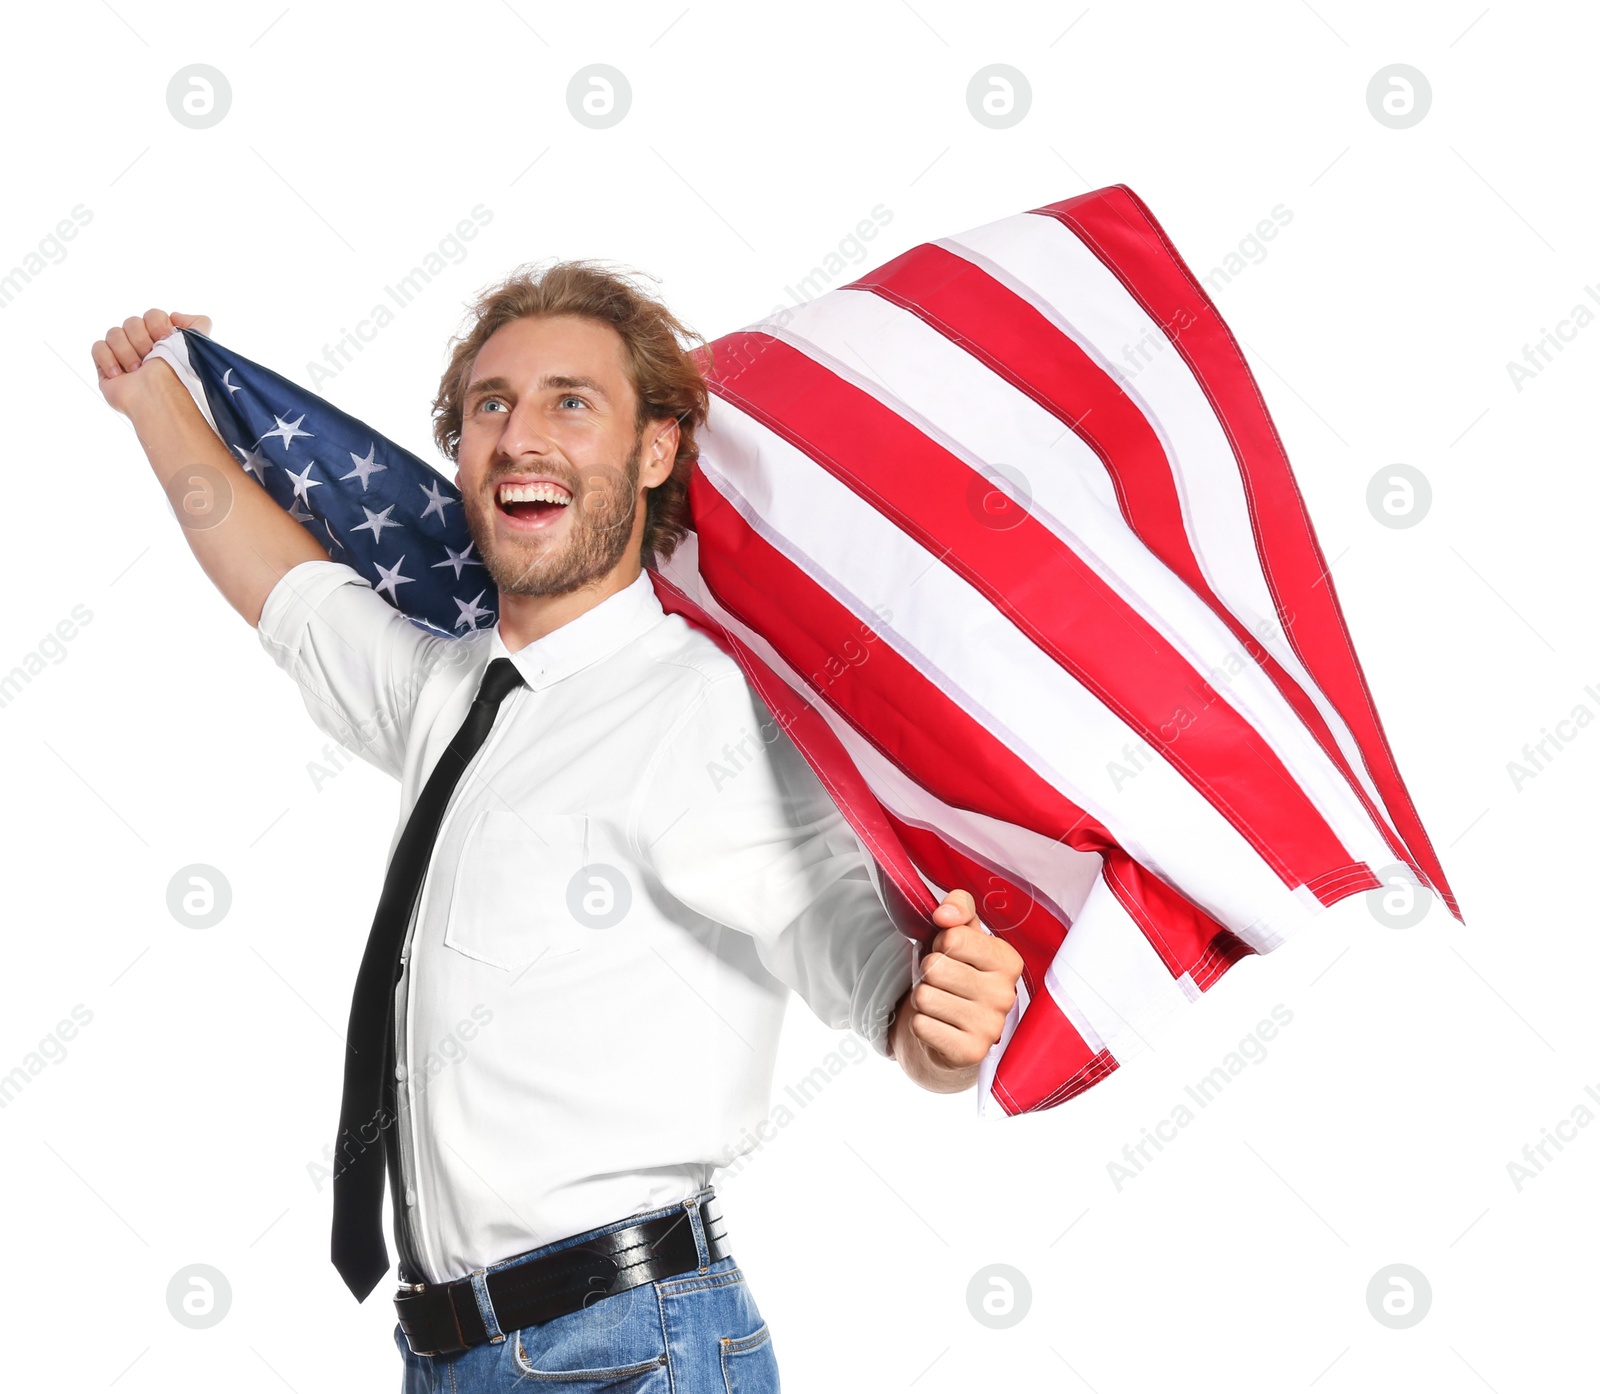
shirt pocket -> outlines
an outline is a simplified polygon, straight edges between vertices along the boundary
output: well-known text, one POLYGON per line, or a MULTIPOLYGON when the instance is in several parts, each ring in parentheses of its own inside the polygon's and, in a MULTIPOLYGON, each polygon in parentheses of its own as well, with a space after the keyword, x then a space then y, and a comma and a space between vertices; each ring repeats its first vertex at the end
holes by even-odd
POLYGON ((470 827, 456 871, 443 942, 467 957, 509 972, 520 973, 541 959, 583 947, 583 926, 574 918, 569 897, 588 858, 590 836, 589 819, 581 814, 524 814, 503 810, 486 810, 478 814, 470 827))

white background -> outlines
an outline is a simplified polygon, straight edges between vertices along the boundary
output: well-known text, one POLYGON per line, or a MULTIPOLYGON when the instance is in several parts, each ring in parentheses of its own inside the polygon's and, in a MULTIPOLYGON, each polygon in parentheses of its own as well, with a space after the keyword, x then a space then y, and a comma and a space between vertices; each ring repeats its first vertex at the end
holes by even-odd
MULTIPOLYGON (((493 222, 322 394, 430 458, 427 406, 465 300, 518 262, 563 254, 613 257, 659 274, 667 301, 710 338, 766 315, 878 203, 894 217, 853 275, 919 242, 1118 181, 1137 190, 1202 277, 1281 203, 1294 215, 1264 256, 1216 291, 1285 438, 1399 762, 1467 914, 1391 930, 1351 899, 1281 951, 1242 963, 1148 1054, 1079 1098, 1040 1115, 978 1123, 971 1096, 925 1096, 879 1058, 850 1066, 721 1189, 735 1250, 771 1327, 787 1390, 1387 1391, 1569 1388, 1592 1381, 1598 1126, 1583 1127, 1519 1192, 1507 1165, 1600 1086, 1591 867, 1600 722, 1516 789, 1506 764, 1580 702, 1600 716, 1592 408, 1600 326, 1588 327, 1519 391, 1506 367, 1600 282, 1594 237, 1594 16, 1575 4, 958 4, 950 0, 556 6, 472 0, 448 7, 113 2, 8 11, 1 273, 81 203, 93 221, 0 312, 8 446, 0 670, 10 670, 80 603, 94 618, 1 713, 7 902, 0 1074, 21 1063, 78 1003, 94 1018, 2 1111, 7 1388, 313 1391, 396 1387, 387 1284, 357 1307, 327 1261, 331 1189, 311 1179, 337 1115, 343 1022, 396 811, 397 788, 359 763, 316 791, 305 769, 325 743, 253 635, 203 580, 126 424, 99 400, 88 348, 111 324, 151 306, 211 313, 219 340, 294 378, 480 202, 493 222), (1256 1062, 1120 1190, 1107 1167, 1280 1002, 1294 1017, 1256 1062), (634 105, 611 130, 579 126, 563 95, 574 71, 600 61, 627 74, 634 105), (172 874, 199 861, 226 873, 234 906, 214 930, 184 928, 165 907, 172 874), (1033 107, 1012 129, 987 130, 966 109, 968 78, 993 61, 1028 75, 1033 107), (1420 526, 1386 529, 1366 509, 1367 481, 1396 461, 1423 471, 1435 497, 1420 526), (1412 129, 1386 129, 1367 110, 1368 79, 1395 61, 1427 74, 1433 106, 1412 129), (208 131, 179 125, 164 98, 172 74, 200 61, 228 76, 232 109, 208 131), (191 1331, 168 1314, 168 1280, 194 1262, 226 1274, 233 1303, 219 1325, 191 1331), (1424 1321, 1392 1331, 1368 1312, 1368 1280, 1393 1262, 1421 1269, 1433 1292, 1424 1321), (992 1262, 1025 1274, 1032 1307, 1006 1330, 973 1319, 967 1283, 992 1262)), ((798 1081, 839 1039, 792 1002, 776 1085, 798 1081)))

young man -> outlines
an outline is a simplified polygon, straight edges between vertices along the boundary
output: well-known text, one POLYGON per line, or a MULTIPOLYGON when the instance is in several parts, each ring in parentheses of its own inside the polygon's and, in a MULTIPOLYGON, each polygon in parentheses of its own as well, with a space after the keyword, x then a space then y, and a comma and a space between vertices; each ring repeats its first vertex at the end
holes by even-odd
POLYGON ((586 263, 561 263, 538 274, 517 273, 474 304, 434 402, 436 441, 452 460, 475 550, 500 593, 498 626, 457 640, 426 635, 328 553, 231 458, 152 344, 205 318, 151 311, 110 330, 92 349, 106 401, 129 417, 160 481, 203 464, 232 491, 224 516, 185 533, 201 566, 293 679, 319 726, 401 781, 403 816, 352 1006, 334 1197, 333 1261, 359 1299, 388 1271, 380 1208, 387 1169, 399 1256, 396 1336, 411 1389, 503 1390, 546 1376, 570 1388, 630 1377, 638 1390, 777 1389, 772 1340, 722 1235, 711 1175, 750 1147, 767 1112, 779 1027, 790 987, 831 1027, 850 1027, 931 1091, 969 1089, 1014 1000, 1020 956, 980 927, 970 893, 953 890, 934 914, 939 931, 916 976, 915 947, 887 919, 859 843, 816 776, 729 659, 711 640, 662 610, 642 563, 671 553, 687 527, 687 481, 709 398, 678 320, 631 281, 586 263), (427 1051, 458 1024, 473 1024, 465 1055, 436 1073, 427 1051))

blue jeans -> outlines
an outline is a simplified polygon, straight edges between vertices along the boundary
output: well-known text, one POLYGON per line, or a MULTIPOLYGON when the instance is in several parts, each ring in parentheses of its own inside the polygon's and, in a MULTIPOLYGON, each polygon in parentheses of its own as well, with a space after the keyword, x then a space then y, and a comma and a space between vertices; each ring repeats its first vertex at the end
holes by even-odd
MULTIPOLYGON (((502 1339, 450 1355, 420 1356, 412 1352, 398 1323, 393 1333, 404 1362, 403 1394, 496 1394, 500 1391, 627 1394, 778 1394, 780 1384, 771 1336, 733 1256, 711 1263, 699 1211, 689 1207, 685 1220, 692 1228, 701 1267, 629 1289, 542 1324, 504 1332, 502 1339)), ((485 1270, 491 1273, 657 1216, 685 1213, 685 1203, 648 1212, 558 1241, 485 1270)), ((480 1307, 487 1296, 479 1286, 480 1307)), ((693 1199, 705 1200, 710 1188, 693 1199)))

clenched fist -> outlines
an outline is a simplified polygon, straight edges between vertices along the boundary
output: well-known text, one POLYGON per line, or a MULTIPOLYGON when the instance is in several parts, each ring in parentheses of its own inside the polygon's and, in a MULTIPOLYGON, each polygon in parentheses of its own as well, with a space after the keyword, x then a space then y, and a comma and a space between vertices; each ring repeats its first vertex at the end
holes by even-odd
POLYGON ((1001 1035, 1004 1022, 1016 999, 1016 984, 1024 967, 1020 954, 1005 941, 982 928, 971 893, 953 889, 932 914, 939 929, 921 963, 921 975, 900 1001, 891 1031, 891 1050, 911 1078, 934 1092, 956 1092, 976 1082, 978 1066, 1001 1035))
POLYGON ((171 316, 159 309, 151 309, 142 317, 129 317, 123 323, 108 330, 104 339, 95 342, 91 350, 102 393, 109 405, 126 415, 142 393, 148 389, 151 379, 170 372, 170 368, 159 360, 142 366, 142 360, 156 342, 170 335, 175 328, 195 328, 204 333, 210 333, 211 322, 208 316, 174 312, 171 316))

